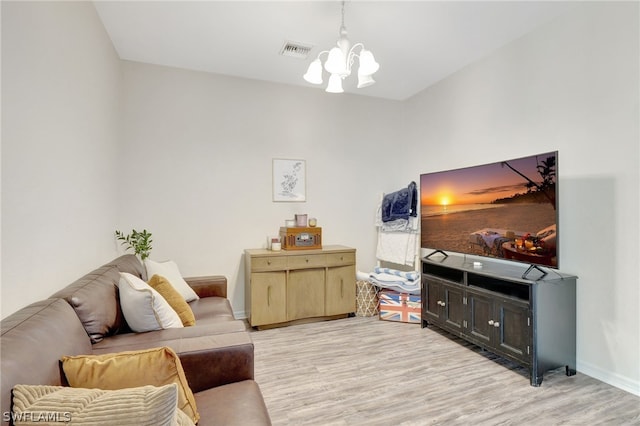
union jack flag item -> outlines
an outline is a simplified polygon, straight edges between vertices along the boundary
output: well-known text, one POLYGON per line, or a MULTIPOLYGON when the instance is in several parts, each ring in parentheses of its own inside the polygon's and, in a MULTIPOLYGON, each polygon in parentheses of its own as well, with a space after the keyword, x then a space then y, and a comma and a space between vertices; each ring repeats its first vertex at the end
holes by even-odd
POLYGON ((388 290, 384 290, 379 293, 379 319, 384 320, 411 323, 421 323, 421 299, 419 295, 414 295, 388 290))

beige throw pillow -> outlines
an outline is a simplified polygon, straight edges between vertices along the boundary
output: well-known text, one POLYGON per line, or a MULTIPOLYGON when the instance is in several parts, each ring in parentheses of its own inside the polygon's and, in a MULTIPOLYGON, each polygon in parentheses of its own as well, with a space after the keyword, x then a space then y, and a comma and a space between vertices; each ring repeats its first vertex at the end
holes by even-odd
POLYGON ((194 425, 193 421, 177 408, 178 389, 176 384, 171 384, 160 387, 148 386, 114 390, 91 389, 41 385, 18 385, 13 388, 13 410, 11 414, 14 425, 73 424, 96 425, 118 425, 171 426, 175 425, 186 426, 194 425))
POLYGON ((62 357, 62 367, 69 386, 83 388, 95 388, 111 390, 142 386, 146 385, 161 386, 174 383, 178 386, 178 408, 184 411, 196 424, 199 418, 194 396, 189 386, 179 358, 173 350, 167 347, 163 347, 136 351, 128 351, 110 354, 69 356, 62 357))
POLYGON ((148 283, 150 287, 156 290, 168 303, 179 316, 184 326, 191 326, 195 325, 195 317, 191 308, 181 295, 171 284, 166 278, 156 274, 152 276, 148 283))

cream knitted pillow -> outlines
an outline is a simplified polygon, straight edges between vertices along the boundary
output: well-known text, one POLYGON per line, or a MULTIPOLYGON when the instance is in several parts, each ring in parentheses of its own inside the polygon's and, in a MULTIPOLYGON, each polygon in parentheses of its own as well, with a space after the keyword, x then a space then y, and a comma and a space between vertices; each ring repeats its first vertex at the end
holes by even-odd
POLYGON ((104 390, 41 385, 16 385, 13 390, 13 406, 12 417, 15 425, 36 425, 66 423, 88 425, 145 425, 152 426, 195 425, 187 415, 177 409, 178 391, 176 383, 159 387, 147 386, 117 390, 104 390))

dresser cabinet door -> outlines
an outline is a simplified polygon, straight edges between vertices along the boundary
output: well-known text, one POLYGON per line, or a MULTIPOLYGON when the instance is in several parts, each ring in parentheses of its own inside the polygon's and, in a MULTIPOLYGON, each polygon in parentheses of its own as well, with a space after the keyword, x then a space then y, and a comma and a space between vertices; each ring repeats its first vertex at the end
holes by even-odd
POLYGON ((286 304, 286 271, 278 271, 276 272, 254 272, 251 276, 251 295, 252 305, 250 322, 252 326, 277 323, 283 322, 287 321, 286 304))
POLYGON ((287 312, 288 320, 292 320, 324 316, 325 284, 325 269, 302 269, 289 271, 289 279, 287 285, 286 296, 287 312))
POLYGON ((327 270, 325 315, 336 315, 355 312, 356 289, 355 270, 355 266, 345 266, 329 268, 327 270))

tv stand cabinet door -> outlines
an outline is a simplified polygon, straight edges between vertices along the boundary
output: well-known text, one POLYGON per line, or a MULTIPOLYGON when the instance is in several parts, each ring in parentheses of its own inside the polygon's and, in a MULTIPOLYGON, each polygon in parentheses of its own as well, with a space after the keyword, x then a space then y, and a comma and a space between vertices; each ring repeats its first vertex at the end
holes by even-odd
POLYGON ((500 324, 497 328, 496 343, 496 348, 499 353, 528 365, 532 364, 530 352, 531 340, 530 313, 528 304, 509 301, 496 301, 496 317, 500 324))
POLYGON ((493 341, 492 336, 495 334, 493 306, 493 299, 487 295, 477 292, 467 290, 468 326, 466 332, 466 336, 473 342, 481 346, 488 348, 492 348, 493 341))
POLYGON ((444 305, 442 305, 442 319, 444 327, 455 333, 459 333, 463 332, 463 328, 465 316, 464 291, 462 287, 458 285, 454 285, 442 284, 442 292, 444 301, 444 305))
POLYGON ((444 303, 442 292, 443 292, 443 284, 437 279, 424 275, 422 279, 422 291, 423 305, 422 314, 423 326, 426 326, 426 323, 432 323, 437 325, 441 325, 442 321, 440 317, 441 309, 441 304, 444 303))
POLYGON ((422 308, 423 326, 430 322, 451 332, 461 334, 463 331, 465 317, 464 294, 464 288, 456 284, 450 284, 438 278, 432 277, 424 274, 422 280, 423 297, 422 308))

